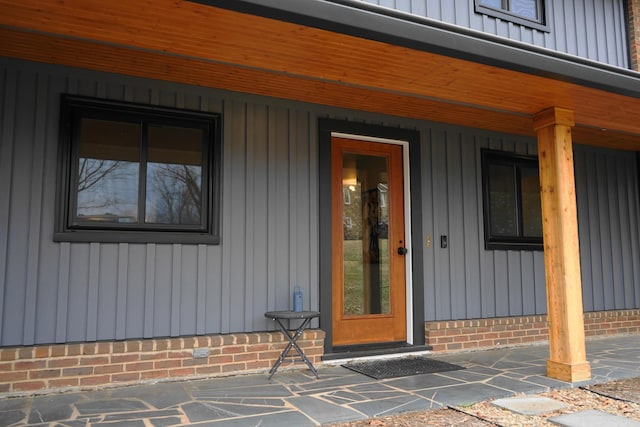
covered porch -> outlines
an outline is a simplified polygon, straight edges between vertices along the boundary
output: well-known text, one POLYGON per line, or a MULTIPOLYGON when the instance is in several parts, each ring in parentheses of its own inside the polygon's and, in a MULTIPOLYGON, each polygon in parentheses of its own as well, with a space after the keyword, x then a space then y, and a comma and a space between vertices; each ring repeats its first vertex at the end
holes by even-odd
POLYGON ((30 0, 18 3, 0 2, 0 34, 5 41, 0 48, 0 56, 234 91, 409 118, 440 122, 518 135, 537 136, 541 169, 547 291, 551 343, 547 375, 565 381, 583 381, 591 376, 585 350, 573 174, 572 143, 577 143, 640 152, 640 89, 638 73, 594 63, 474 37, 451 28, 413 21, 330 2, 312 2, 296 9, 296 2, 263 3, 263 8, 250 1, 132 1, 105 9, 101 1, 57 2, 30 0))

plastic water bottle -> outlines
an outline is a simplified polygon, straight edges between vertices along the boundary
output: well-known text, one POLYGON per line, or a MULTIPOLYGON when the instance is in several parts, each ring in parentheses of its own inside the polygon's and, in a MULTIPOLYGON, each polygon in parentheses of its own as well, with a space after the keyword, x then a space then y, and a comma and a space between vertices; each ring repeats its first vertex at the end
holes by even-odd
POLYGON ((293 298, 293 311, 295 312, 299 312, 303 311, 303 297, 302 292, 300 286, 296 286, 294 287, 293 298))

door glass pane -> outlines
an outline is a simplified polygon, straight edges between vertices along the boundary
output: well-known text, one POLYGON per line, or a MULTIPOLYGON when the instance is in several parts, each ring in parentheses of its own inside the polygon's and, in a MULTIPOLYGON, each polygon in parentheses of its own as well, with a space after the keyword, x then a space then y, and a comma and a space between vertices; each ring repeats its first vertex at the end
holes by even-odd
POLYGON ((140 154, 140 124, 84 118, 81 123, 77 181, 76 220, 82 222, 123 223, 138 223, 138 181, 140 154))
POLYGON ((346 153, 343 157, 343 195, 344 299, 344 315, 390 314, 389 280, 388 205, 388 169, 386 157, 346 153))
POLYGON ((180 225, 196 225, 201 224, 202 200, 202 149, 203 133, 201 129, 151 125, 148 132, 148 150, 146 208, 145 222, 150 223, 180 225))
POLYGON ((494 165, 489 166, 489 177, 491 232, 492 236, 516 236, 518 228, 516 212, 515 174, 515 170, 513 166, 494 165))

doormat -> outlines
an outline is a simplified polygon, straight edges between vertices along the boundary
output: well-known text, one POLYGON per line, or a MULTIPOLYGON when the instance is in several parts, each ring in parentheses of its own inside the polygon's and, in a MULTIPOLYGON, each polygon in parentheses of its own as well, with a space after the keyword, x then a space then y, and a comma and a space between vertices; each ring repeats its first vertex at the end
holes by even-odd
POLYGON ((465 369, 461 366, 442 361, 420 357, 406 357, 400 358, 376 360, 363 362, 350 362, 342 365, 343 367, 370 377, 376 379, 382 379, 433 373, 458 370, 465 369))

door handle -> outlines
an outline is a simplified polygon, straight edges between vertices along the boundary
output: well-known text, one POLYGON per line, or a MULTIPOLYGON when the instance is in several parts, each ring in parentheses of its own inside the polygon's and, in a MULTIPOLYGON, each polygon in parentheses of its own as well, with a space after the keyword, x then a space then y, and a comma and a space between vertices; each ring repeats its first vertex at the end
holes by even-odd
POLYGON ((402 247, 398 247, 397 251, 399 255, 406 255, 408 253, 408 249, 406 247, 400 246, 402 247))

